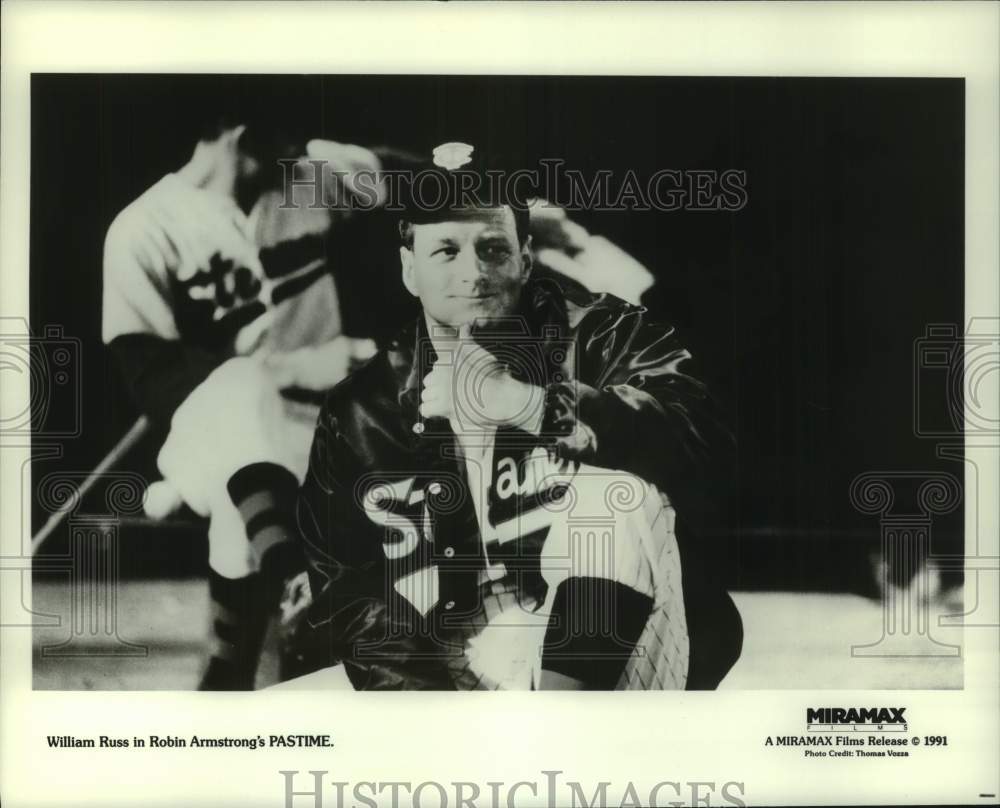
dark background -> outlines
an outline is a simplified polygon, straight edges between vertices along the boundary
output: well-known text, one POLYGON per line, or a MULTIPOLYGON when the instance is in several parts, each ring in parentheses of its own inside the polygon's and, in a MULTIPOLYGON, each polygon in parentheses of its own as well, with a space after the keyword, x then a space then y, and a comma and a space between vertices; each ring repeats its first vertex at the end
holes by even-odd
MULTIPOLYGON (((70 385, 46 384, 47 410, 35 412, 36 445, 44 445, 45 424, 74 421, 72 387, 79 384, 81 436, 62 441, 63 458, 36 460, 34 480, 56 470, 91 470, 138 416, 100 342, 101 256, 104 235, 114 215, 156 180, 186 162, 208 114, 233 100, 256 115, 294 121, 311 135, 367 145, 389 144, 424 153, 440 142, 459 140, 492 149, 514 147, 524 158, 561 157, 569 168, 648 174, 660 169, 745 169, 749 204, 738 212, 574 212, 573 218, 631 252, 657 276, 657 286, 644 302, 682 330, 709 383, 730 411, 740 447, 740 526, 734 534, 717 538, 719 555, 733 587, 870 590, 868 555, 878 546, 878 518, 856 513, 847 494, 853 477, 868 470, 947 471, 962 477, 958 462, 935 459, 934 442, 914 435, 914 345, 930 323, 963 323, 963 195, 964 83, 955 79, 727 79, 620 77, 244 76, 35 75, 32 90, 30 318, 34 334, 53 324, 80 344, 80 361, 70 385)), ((349 331, 364 335, 381 311, 380 328, 389 330, 405 307, 398 280, 396 241, 369 231, 357 265, 338 272, 349 331)), ((205 550, 200 536, 136 529, 136 550, 123 551, 123 563, 139 571, 198 573, 205 550)), ((962 552, 962 507, 934 524, 935 552, 962 552)), ((155 438, 130 455, 124 466, 154 477, 155 438)), ((36 502, 35 527, 45 518, 36 502)), ((99 496, 88 507, 102 510, 99 496)))

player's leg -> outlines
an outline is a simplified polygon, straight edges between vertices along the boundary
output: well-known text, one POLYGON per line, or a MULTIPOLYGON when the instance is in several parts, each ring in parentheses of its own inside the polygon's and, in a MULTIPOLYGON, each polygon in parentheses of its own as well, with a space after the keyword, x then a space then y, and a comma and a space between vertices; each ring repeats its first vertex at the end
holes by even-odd
POLYGON ((174 415, 171 431, 158 459, 162 473, 195 511, 210 518, 209 536, 212 654, 200 687, 204 689, 244 689, 252 687, 263 639, 286 579, 303 567, 294 526, 294 505, 307 451, 300 446, 312 440, 311 424, 290 426, 284 402, 260 362, 238 357, 219 367, 189 396, 174 415))
POLYGON ((261 591, 261 577, 257 574, 229 580, 211 568, 209 572, 210 622, 209 658, 198 687, 199 690, 253 690, 268 615, 261 591))
POLYGON ((542 553, 542 572, 549 587, 543 609, 550 617, 540 652, 541 657, 537 679, 541 689, 684 688, 686 679, 689 649, 682 593, 680 561, 673 529, 673 510, 655 488, 633 476, 583 465, 571 480, 570 505, 561 507, 550 527, 542 553))
POLYGON ((474 686, 481 681, 490 687, 551 689, 684 688, 689 656, 679 557, 674 532, 673 510, 656 489, 631 475, 587 466, 567 470, 564 464, 552 464, 549 471, 539 473, 554 491, 565 488, 549 505, 537 507, 498 525, 489 568, 483 573, 482 620, 468 622, 464 659, 455 662, 465 677, 456 686, 474 686), (537 572, 526 560, 520 541, 545 530, 537 572), (544 581, 536 601, 534 580, 540 572, 544 581))
POLYGON ((230 477, 227 488, 241 523, 232 520, 226 529, 235 536, 244 534, 258 571, 236 578, 226 578, 210 568, 209 579, 212 614, 212 653, 199 688, 205 690, 239 690, 252 689, 266 629, 284 590, 285 582, 303 568, 304 564, 294 533, 293 517, 299 481, 290 470, 274 462, 258 462, 243 467, 230 477))

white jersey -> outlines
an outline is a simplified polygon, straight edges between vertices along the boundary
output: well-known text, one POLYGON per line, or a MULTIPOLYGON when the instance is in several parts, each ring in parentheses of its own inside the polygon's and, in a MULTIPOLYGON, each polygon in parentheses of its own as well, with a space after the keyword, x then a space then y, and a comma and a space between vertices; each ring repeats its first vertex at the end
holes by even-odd
POLYGON ((186 341, 231 355, 247 354, 260 347, 287 350, 328 341, 341 332, 340 311, 335 286, 326 263, 324 240, 330 224, 328 211, 301 206, 285 210, 281 191, 264 192, 247 217, 230 197, 191 183, 183 173, 166 175, 120 213, 108 231, 104 256, 103 340, 108 343, 119 336, 136 333, 186 341))

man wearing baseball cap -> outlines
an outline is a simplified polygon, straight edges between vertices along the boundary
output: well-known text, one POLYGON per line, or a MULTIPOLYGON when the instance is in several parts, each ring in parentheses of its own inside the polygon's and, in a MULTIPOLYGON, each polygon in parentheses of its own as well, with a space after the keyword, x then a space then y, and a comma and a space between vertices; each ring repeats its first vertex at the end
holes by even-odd
POLYGON ((716 687, 740 655, 743 627, 731 599, 699 559, 698 544, 725 512, 726 482, 733 469, 732 439, 673 328, 650 322, 646 310, 607 294, 567 293, 553 281, 533 279, 527 201, 535 191, 468 142, 436 147, 427 166, 396 189, 403 285, 420 303, 421 313, 390 345, 328 393, 323 405, 298 506, 298 527, 308 561, 312 603, 302 629, 331 666, 342 662, 353 686, 360 689, 689 689, 716 687))

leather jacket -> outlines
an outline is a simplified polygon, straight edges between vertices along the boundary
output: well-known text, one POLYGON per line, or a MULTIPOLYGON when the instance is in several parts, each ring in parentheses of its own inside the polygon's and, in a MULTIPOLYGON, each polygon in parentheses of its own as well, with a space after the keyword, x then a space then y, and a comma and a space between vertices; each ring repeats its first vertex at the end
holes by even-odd
MULTIPOLYGON (((314 594, 305 630, 326 664, 344 663, 352 683, 359 689, 452 689, 456 685, 439 660, 448 637, 439 620, 449 610, 475 600, 486 559, 456 439, 446 420, 422 421, 418 412, 421 382, 436 358, 422 316, 382 352, 328 393, 320 415, 297 513, 314 594), (415 606, 421 595, 404 597, 402 583, 429 565, 437 565, 436 591, 422 593, 429 605, 415 606)), ((714 688, 739 656, 743 630, 737 610, 699 551, 699 536, 718 530, 735 466, 734 443, 705 387, 691 372, 692 358, 671 327, 649 322, 646 310, 605 294, 570 297, 549 281, 533 281, 524 288, 519 315, 520 333, 512 341, 536 372, 531 381, 544 386, 546 397, 541 437, 511 429, 497 430, 496 442, 526 452, 540 445, 558 457, 636 474, 666 492, 676 511, 686 613, 691 644, 688 689, 714 688)))

